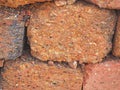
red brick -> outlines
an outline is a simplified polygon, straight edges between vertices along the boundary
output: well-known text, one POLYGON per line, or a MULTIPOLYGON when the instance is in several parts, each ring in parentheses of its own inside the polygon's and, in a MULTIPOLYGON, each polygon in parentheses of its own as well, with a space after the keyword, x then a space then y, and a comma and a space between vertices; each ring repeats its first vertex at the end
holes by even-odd
POLYGON ((18 57, 22 54, 23 44, 24 33, 24 29, 25 21, 22 14, 23 14, 22 9, 13 9, 5 7, 0 6, 0 59, 14 59, 18 57))
POLYGON ((12 61, 8 61, 6 62, 2 71, 2 80, 3 78, 2 85, 2 90, 81 90, 82 86, 83 76, 81 72, 80 68, 74 69, 69 68, 67 65, 59 64, 49 65, 45 63, 39 61, 30 57, 31 56, 21 56, 23 57, 16 59, 18 60, 12 61))
POLYGON ((101 63, 100 63, 92 65, 91 63, 91 65, 87 65, 85 68, 85 75, 84 79, 83 90, 120 90, 120 60, 118 59, 106 59, 109 60, 101 63))
POLYGON ((34 7, 36 8, 33 8, 31 17, 30 21, 30 25, 28 27, 28 37, 30 44, 31 50, 31 54, 35 57, 41 60, 45 61, 49 60, 62 62, 61 61, 71 62, 78 61, 81 63, 85 62, 86 63, 94 63, 102 61, 102 57, 103 58, 108 54, 111 49, 111 39, 114 31, 114 27, 116 22, 116 13, 112 10, 101 9, 95 6, 82 1, 78 1, 77 3, 60 7, 57 7, 54 3, 50 2, 39 5, 39 4, 34 7))
POLYGON ((105 8, 114 9, 120 9, 120 0, 85 0, 92 3, 93 3, 97 5, 101 8, 105 8))

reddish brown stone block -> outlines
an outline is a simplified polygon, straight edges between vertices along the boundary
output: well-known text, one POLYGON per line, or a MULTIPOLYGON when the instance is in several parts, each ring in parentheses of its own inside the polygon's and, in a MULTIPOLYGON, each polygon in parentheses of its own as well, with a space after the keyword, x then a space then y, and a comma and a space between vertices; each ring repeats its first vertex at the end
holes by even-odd
POLYGON ((120 0, 85 0, 87 1, 97 5, 101 8, 105 8, 114 9, 120 9, 120 0))
POLYGON ((22 57, 14 61, 8 61, 6 62, 2 71, 2 90, 81 90, 82 86, 83 76, 81 72, 80 68, 74 69, 69 68, 67 65, 59 64, 49 65, 41 62, 37 60, 32 58, 29 56, 22 56, 22 57))
POLYGON ((54 3, 50 2, 39 5, 34 8, 33 8, 29 26, 28 27, 28 37, 30 44, 31 50, 31 54, 35 57, 41 60, 45 61, 49 60, 62 62, 61 61, 71 62, 78 61, 81 63, 85 62, 86 63, 94 63, 102 61, 102 57, 103 58, 108 54, 111 49, 111 39, 113 34, 116 21, 116 13, 112 10, 101 9, 95 6, 82 1, 78 1, 78 2, 72 5, 68 5, 61 7, 57 7, 54 3))
POLYGON ((107 61, 101 63, 88 65, 85 67, 85 72, 84 76, 85 75, 84 79, 83 90, 120 90, 120 60, 118 59, 108 59, 106 59, 110 61, 107 61))
POLYGON ((22 54, 23 47, 24 29, 25 21, 23 17, 24 15, 23 10, 21 9, 14 9, 3 7, 0 6, 0 59, 14 59, 18 57, 22 54))

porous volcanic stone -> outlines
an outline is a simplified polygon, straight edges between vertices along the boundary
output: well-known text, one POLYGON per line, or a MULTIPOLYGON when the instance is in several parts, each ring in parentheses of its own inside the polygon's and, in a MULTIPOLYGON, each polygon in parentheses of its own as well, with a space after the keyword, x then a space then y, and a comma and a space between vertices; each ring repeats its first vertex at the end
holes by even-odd
POLYGON ((12 61, 8 61, 6 62, 4 67, 2 71, 2 90, 81 90, 82 86, 83 76, 81 72, 80 68, 74 69, 69 68, 67 65, 59 64, 49 65, 46 63, 40 62, 40 61, 27 56, 21 56, 23 57, 16 59, 18 60, 12 61))
POLYGON ((16 9, 16 10, 14 9, 3 7, 0 6, 0 59, 14 59, 18 57, 22 54, 23 46, 24 31, 24 27, 25 21, 23 17, 24 17, 24 14, 22 10, 20 9, 16 9))
POLYGON ((81 63, 85 62, 86 63, 94 63, 102 61, 102 57, 103 58, 108 54, 111 49, 111 39, 114 31, 114 27, 116 22, 116 13, 112 10, 101 9, 95 6, 82 1, 78 1, 77 3, 60 7, 57 7, 54 3, 50 2, 39 5, 37 5, 33 8, 29 26, 28 27, 28 34, 27 34, 30 44, 31 50, 31 54, 35 57, 41 60, 45 61, 49 60, 56 61, 60 61, 58 62, 65 61, 70 62, 74 61, 78 61, 81 63))
POLYGON ((91 65, 87 65, 85 68, 85 74, 83 86, 83 90, 120 90, 120 59, 105 59, 109 61, 107 61, 100 63, 92 65, 91 63, 91 65))
POLYGON ((87 1, 97 5, 101 8, 115 9, 120 9, 120 0, 85 0, 87 1))

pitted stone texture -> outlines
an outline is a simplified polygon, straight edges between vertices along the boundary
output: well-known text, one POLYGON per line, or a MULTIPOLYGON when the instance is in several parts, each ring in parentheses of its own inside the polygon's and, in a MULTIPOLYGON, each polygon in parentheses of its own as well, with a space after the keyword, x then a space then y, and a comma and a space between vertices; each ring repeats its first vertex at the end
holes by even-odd
POLYGON ((28 37, 30 44, 31 50, 31 54, 35 57, 41 60, 45 61, 50 60, 57 61, 62 62, 60 61, 65 61, 69 62, 78 61, 81 63, 85 62, 86 63, 94 63, 102 61, 102 57, 103 58, 108 54, 111 49, 111 40, 114 30, 114 28, 116 20, 116 14, 114 11, 110 10, 100 9, 94 5, 88 4, 82 1, 76 3, 75 4, 58 7, 52 3, 46 3, 36 6, 33 10, 30 21, 30 24, 28 28, 28 37))
POLYGON ((85 78, 84 76, 83 90, 120 90, 120 59, 106 59, 109 60, 101 63, 88 65, 85 67, 85 75, 84 73, 85 78))
POLYGON ((120 57, 120 12, 118 12, 118 17, 117 26, 114 38, 113 45, 113 51, 112 51, 114 56, 120 57))
POLYGON ((0 59, 14 59, 18 57, 22 54, 23 46, 24 31, 24 27, 25 21, 23 19, 22 10, 14 9, 4 7, 0 7, 0 59))
POLYGON ((27 4, 38 2, 39 2, 52 1, 50 0, 0 0, 0 5, 11 7, 17 8, 15 7, 21 6, 27 4))
POLYGON ((101 8, 115 9, 120 9, 120 0, 85 0, 87 1, 97 5, 101 8))
POLYGON ((2 85, 2 90, 81 90, 82 86, 83 76, 81 72, 80 68, 74 69, 69 68, 67 65, 60 64, 50 65, 47 64, 39 61, 30 57, 26 56, 22 56, 22 57, 14 61, 8 61, 6 62, 2 71, 2 80, 3 78, 2 85))

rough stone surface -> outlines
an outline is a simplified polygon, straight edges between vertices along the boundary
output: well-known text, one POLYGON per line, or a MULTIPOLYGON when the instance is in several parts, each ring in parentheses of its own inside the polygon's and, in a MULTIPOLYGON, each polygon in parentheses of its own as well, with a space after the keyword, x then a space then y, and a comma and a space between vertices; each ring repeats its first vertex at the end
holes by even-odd
POLYGON ((112 10, 99 9, 99 8, 93 5, 89 4, 86 3, 82 1, 78 1, 78 2, 72 5, 68 5, 60 7, 58 7, 51 2, 46 3, 39 5, 37 5, 33 8, 29 26, 28 29, 28 37, 30 44, 31 50, 31 54, 35 57, 41 60, 45 61, 49 60, 56 61, 65 61, 69 62, 78 61, 81 63, 85 62, 86 63, 94 63, 102 61, 102 57, 103 59, 111 49, 111 39, 114 31, 114 27, 116 22, 116 13, 112 10))
POLYGON ((91 63, 91 65, 87 65, 85 68, 85 72, 84 76, 85 74, 83 86, 83 90, 120 90, 120 59, 106 59, 109 61, 105 61, 105 62, 92 65, 91 63))
POLYGON ((50 1, 52 0, 0 0, 0 5, 2 5, 16 8, 16 7, 27 4, 38 2, 50 1))
POLYGON ((24 14, 22 10, 20 9, 18 10, 17 8, 16 10, 14 9, 3 7, 0 6, 0 59, 14 59, 18 57, 22 54, 23 45, 24 31, 24 26, 25 22, 23 17, 24 15, 22 14, 24 14))
POLYGON ((7 61, 5 64, 4 68, 2 70, 2 80, 3 78, 2 85, 2 90, 81 90, 82 86, 83 76, 81 72, 80 68, 74 69, 69 68, 67 65, 61 64, 49 65, 45 63, 41 62, 38 60, 34 59, 29 56, 25 56, 25 55, 20 58, 14 61, 7 61))
POLYGON ((105 8, 114 9, 120 9, 120 0, 85 0, 92 3, 93 3, 97 5, 101 8, 105 8))
POLYGON ((116 56, 120 57, 120 12, 118 12, 118 18, 116 31, 114 36, 113 47, 113 51, 112 51, 114 56, 116 56))

